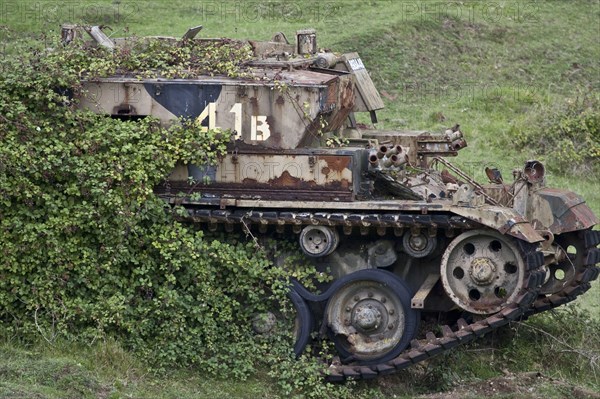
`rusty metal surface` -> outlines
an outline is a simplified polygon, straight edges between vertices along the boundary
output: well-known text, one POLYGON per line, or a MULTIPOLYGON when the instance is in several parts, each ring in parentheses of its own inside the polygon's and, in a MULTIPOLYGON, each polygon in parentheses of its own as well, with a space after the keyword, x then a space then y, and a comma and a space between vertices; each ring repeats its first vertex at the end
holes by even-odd
POLYGON ((181 193, 191 195, 196 192, 218 194, 222 196, 233 195, 238 198, 286 199, 291 200, 322 200, 351 201, 354 195, 355 185, 354 181, 356 157, 356 152, 331 150, 325 153, 315 154, 308 152, 284 155, 252 153, 252 154, 239 153, 227 155, 215 166, 179 165, 164 184, 157 189, 159 193, 170 192, 174 195, 181 193))
POLYGON ((195 79, 176 79, 164 80, 158 79, 140 80, 133 78, 109 78, 83 82, 83 87, 80 107, 104 114, 123 117, 153 116, 168 124, 181 117, 195 120, 208 128, 230 129, 237 133, 236 137, 246 143, 268 148, 293 149, 304 143, 310 143, 324 126, 323 131, 340 129, 355 103, 350 76, 306 70, 282 71, 260 69, 254 73, 266 82, 249 79, 235 79, 223 77, 203 77, 195 79))
POLYGON ((525 262, 517 247, 504 236, 496 232, 481 230, 472 230, 464 233, 455 238, 447 248, 442 257, 441 264, 441 277, 444 288, 448 295, 460 308, 476 314, 489 314, 496 313, 515 300, 526 283, 524 279, 526 272, 525 262))
POLYGON ((536 229, 547 229, 556 235, 567 232, 587 229, 599 223, 598 219, 580 196, 572 192, 564 190, 551 188, 544 188, 535 191, 531 196, 531 206, 529 212, 529 217, 536 229))
POLYGON ((486 226, 493 228, 503 234, 507 234, 531 243, 540 242, 544 241, 544 239, 531 224, 513 209, 509 208, 494 206, 487 206, 474 208, 468 207, 454 206, 449 210, 453 213, 457 214, 486 226))
POLYGON ((457 156, 459 150, 467 146, 466 141, 462 138, 462 134, 456 137, 447 135, 435 134, 425 131, 399 131, 377 130, 366 130, 362 132, 362 137, 376 139, 381 143, 390 143, 393 145, 400 145, 408 149, 409 162, 414 165, 422 165, 425 160, 429 157, 448 156, 457 156))
MULTIPOLYGON (((451 201, 428 203, 425 201, 413 201, 409 200, 403 201, 392 200, 372 201, 336 202, 322 201, 310 201, 280 200, 276 201, 260 199, 252 199, 230 198, 225 197, 219 200, 223 205, 229 207, 259 209, 294 209, 329 210, 384 211, 404 211, 424 215, 431 213, 442 212, 449 212, 452 207, 451 201)), ((208 198, 204 198, 193 200, 186 198, 165 197, 169 202, 193 205, 204 205, 209 206, 214 205, 214 201, 208 198)))
POLYGON ((326 318, 328 324, 335 335, 343 337, 347 351, 351 353, 356 359, 367 360, 376 359, 394 350, 403 336, 406 316, 400 297, 388 286, 372 280, 359 280, 350 282, 335 292, 327 303, 326 318))
POLYGON ((357 112, 373 111, 384 108, 384 103, 373 83, 370 76, 361 59, 357 53, 353 52, 341 56, 338 64, 333 67, 339 70, 344 70, 352 73, 356 87, 356 103, 353 110, 357 112))
POLYGON ((331 203, 349 203, 352 199, 353 193, 347 189, 344 189, 339 185, 334 184, 326 186, 303 187, 300 185, 296 187, 290 188, 281 187, 277 188, 272 187, 265 183, 252 185, 241 183, 215 184, 208 186, 195 187, 197 191, 190 190, 190 185, 183 183, 173 183, 168 186, 160 185, 156 187, 155 192, 160 196, 168 196, 173 198, 172 203, 179 203, 186 204, 190 202, 186 201, 179 201, 175 196, 188 193, 199 192, 208 197, 219 198, 219 202, 224 204, 241 203, 250 203, 258 201, 267 203, 274 202, 287 202, 296 201, 306 203, 318 201, 327 201, 331 203), (237 201, 230 198, 239 198, 237 201))

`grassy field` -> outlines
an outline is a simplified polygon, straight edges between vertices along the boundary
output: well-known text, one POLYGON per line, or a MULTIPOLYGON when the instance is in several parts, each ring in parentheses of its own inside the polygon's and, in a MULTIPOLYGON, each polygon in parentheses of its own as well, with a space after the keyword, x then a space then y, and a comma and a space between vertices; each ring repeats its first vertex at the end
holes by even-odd
MULTIPOLYGON (((539 157, 536 144, 515 150, 510 128, 542 107, 560 103, 586 92, 598 94, 600 87, 600 53, 598 25, 600 6, 599 0, 507 1, 262 1, 245 3, 236 1, 130 1, 116 0, 69 2, 27 0, 20 2, 0 2, 0 53, 11 30, 35 36, 58 34, 60 23, 71 22, 109 25, 115 37, 126 35, 182 35, 189 26, 204 25, 201 36, 267 39, 280 30, 292 38, 295 30, 310 27, 318 30, 319 46, 341 52, 358 51, 383 96, 387 108, 379 113, 379 129, 441 129, 459 122, 469 144, 455 161, 473 176, 483 181, 483 167, 492 163, 507 175, 526 160, 539 157)), ((600 288, 597 283, 576 305, 554 315, 535 318, 454 353, 397 375, 351 386, 352 394, 340 389, 340 397, 435 397, 437 391, 453 392, 458 387, 471 387, 470 391, 457 393, 457 397, 528 397, 532 398, 593 397, 600 388, 600 288), (479 389, 500 377, 516 380, 529 371, 542 373, 528 390, 515 384, 506 390, 479 389)), ((20 343, 17 337, 5 337, 0 344, 0 398, 279 398, 274 380, 262 369, 248 381, 225 381, 203 375, 199 370, 178 370, 157 377, 116 342, 95 343, 85 347, 62 342, 50 345, 43 341, 33 346, 20 343)), ((547 184, 576 191, 586 199, 596 214, 600 215, 600 176, 572 176, 556 171, 549 175, 547 184)), ((549 165, 553 159, 542 159, 549 165)))

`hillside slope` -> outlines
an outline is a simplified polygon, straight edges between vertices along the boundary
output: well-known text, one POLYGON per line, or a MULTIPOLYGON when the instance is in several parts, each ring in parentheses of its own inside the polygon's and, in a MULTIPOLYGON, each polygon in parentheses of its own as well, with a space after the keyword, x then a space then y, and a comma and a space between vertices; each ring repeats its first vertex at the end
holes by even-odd
MULTIPOLYGON (((477 179, 484 179, 483 167, 492 163, 508 174, 526 159, 542 157, 548 165, 554 161, 540 153, 537 143, 517 149, 513 144, 515 128, 524 129, 533 116, 584 94, 597 97, 600 90, 599 0, 556 0, 545 2, 509 1, 343 1, 191 2, 184 0, 137 2, 110 0, 58 3, 29 0, 0 4, 0 53, 6 50, 13 35, 57 35, 60 23, 73 22, 110 25, 114 35, 180 35, 189 27, 202 23, 204 36, 266 39, 279 30, 291 37, 296 29, 316 27, 320 46, 343 52, 358 51, 384 98, 387 108, 379 113, 379 128, 441 129, 459 122, 470 144, 455 161, 477 179)), ((338 388, 338 397, 447 397, 451 392, 456 397, 549 398, 572 397, 596 397, 600 387, 600 288, 597 283, 578 303, 561 312, 523 322, 465 348, 398 375, 338 388)), ((88 346, 72 346, 68 342, 24 344, 7 331, 0 331, 0 398, 148 398, 281 397, 274 379, 261 370, 249 381, 225 381, 203 375, 196 370, 177 370, 157 376, 115 342, 92 343, 88 346)), ((549 177, 549 184, 580 192, 596 213, 600 215, 600 175, 574 176, 556 170, 549 177)))

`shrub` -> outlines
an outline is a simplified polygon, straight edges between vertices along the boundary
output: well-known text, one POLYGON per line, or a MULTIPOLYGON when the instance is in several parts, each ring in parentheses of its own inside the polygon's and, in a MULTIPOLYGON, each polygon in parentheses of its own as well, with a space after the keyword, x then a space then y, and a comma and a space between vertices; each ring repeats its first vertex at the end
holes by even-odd
POLYGON ((0 325, 6 332, 23 337, 42 336, 51 343, 58 337, 87 342, 113 335, 147 360, 153 368, 194 365, 214 374, 243 377, 253 368, 263 352, 251 329, 251 317, 263 308, 264 296, 282 297, 281 269, 273 268, 267 255, 244 240, 223 241, 206 235, 195 227, 177 222, 166 205, 152 193, 152 188, 166 177, 177 161, 213 162, 224 150, 230 135, 215 131, 201 132, 199 127, 187 122, 166 128, 151 118, 135 121, 119 120, 78 110, 65 88, 80 90, 81 75, 113 71, 115 59, 110 54, 83 44, 64 47, 56 42, 14 40, 10 56, 0 62, 0 325))
POLYGON ((549 105, 545 104, 539 106, 523 118, 514 123, 511 127, 510 132, 515 148, 534 148, 537 154, 542 154, 548 166, 555 171, 559 171, 583 176, 591 173, 596 174, 600 173, 600 98, 597 94, 581 92, 577 97, 549 105))

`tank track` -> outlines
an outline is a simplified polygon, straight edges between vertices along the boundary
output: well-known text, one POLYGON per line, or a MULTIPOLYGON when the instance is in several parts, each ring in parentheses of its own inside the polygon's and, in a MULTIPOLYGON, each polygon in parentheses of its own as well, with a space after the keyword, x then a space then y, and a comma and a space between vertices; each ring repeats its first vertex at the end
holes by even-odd
MULTIPOLYGON (((458 320, 454 326, 441 325, 441 335, 428 330, 421 339, 414 339, 408 348, 392 360, 378 364, 366 366, 347 364, 331 364, 328 369, 324 379, 333 382, 340 382, 346 380, 371 379, 399 371, 443 353, 459 345, 468 343, 492 331, 500 328, 510 323, 557 307, 572 301, 591 288, 590 282, 596 279, 600 273, 600 268, 594 266, 600 262, 600 249, 595 247, 600 243, 600 231, 579 232, 585 247, 583 266, 569 284, 559 292, 546 296, 538 294, 546 273, 541 268, 544 263, 543 254, 537 250, 537 246, 522 241, 518 241, 526 265, 525 286, 515 301, 498 312, 480 320, 469 322, 462 318, 458 320)), ((463 230, 481 227, 479 224, 459 216, 443 214, 403 213, 386 212, 382 213, 361 213, 297 212, 270 210, 261 211, 249 210, 223 210, 200 208, 187 208, 189 218, 196 222, 207 223, 210 229, 223 224, 228 232, 236 225, 243 225, 248 231, 250 225, 257 226, 261 232, 266 232, 268 226, 274 226, 280 232, 287 226, 292 226, 297 233, 304 225, 321 225, 351 227, 357 227, 362 229, 377 228, 377 232, 384 236, 386 228, 401 229, 414 227, 425 228, 435 228, 463 230)), ((317 298, 296 285, 297 291, 309 301, 317 298)), ((319 296, 320 301, 327 300, 319 296)))
POLYGON ((226 228, 242 224, 254 224, 266 228, 270 225, 277 227, 291 226, 316 225, 358 227, 369 228, 367 227, 395 228, 400 229, 414 226, 424 228, 470 229, 482 226, 461 216, 438 214, 416 213, 398 213, 390 212, 368 213, 328 212, 298 212, 267 210, 263 211, 247 210, 223 210, 200 208, 187 208, 188 215, 193 222, 208 223, 209 229, 223 223, 226 228))
POLYGON ((558 307, 574 300, 579 296, 588 291, 591 287, 591 282, 597 279, 600 274, 600 268, 594 265, 600 264, 600 248, 596 248, 600 243, 600 230, 589 230, 580 233, 580 238, 584 244, 583 265, 569 285, 559 292, 551 295, 540 298, 535 301, 531 309, 527 312, 526 316, 532 315, 558 307))

